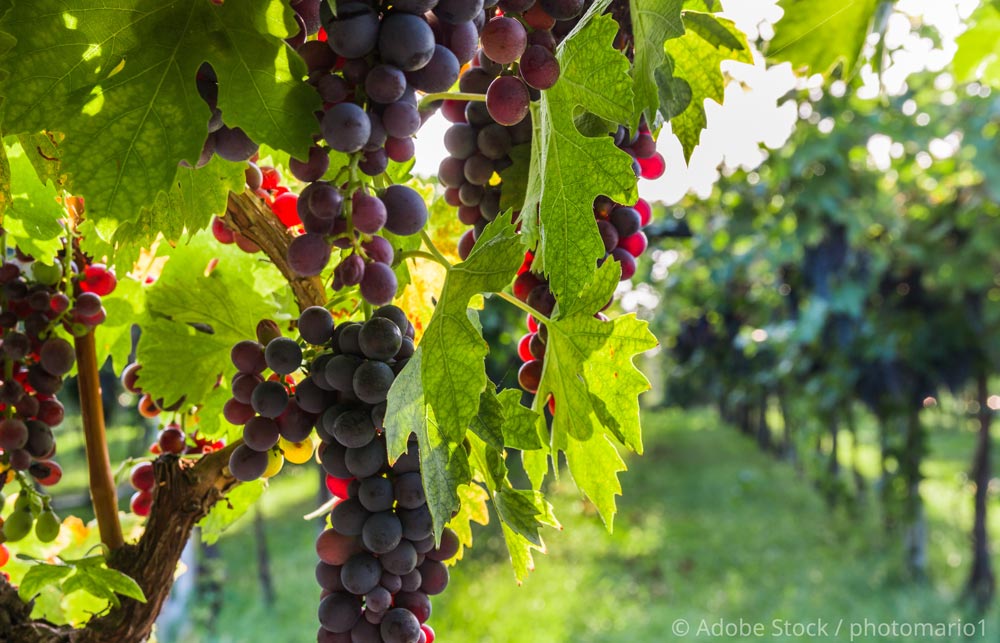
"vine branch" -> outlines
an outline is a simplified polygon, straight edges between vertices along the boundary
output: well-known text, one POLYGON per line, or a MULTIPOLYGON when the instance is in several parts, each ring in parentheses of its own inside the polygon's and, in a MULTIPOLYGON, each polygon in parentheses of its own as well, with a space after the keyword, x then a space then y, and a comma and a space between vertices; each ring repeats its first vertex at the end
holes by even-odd
POLYGON ((117 491, 108 451, 96 352, 94 333, 90 331, 85 335, 74 340, 78 372, 77 379, 90 485, 90 494, 102 541, 112 552, 124 545, 121 525, 119 521, 117 491))

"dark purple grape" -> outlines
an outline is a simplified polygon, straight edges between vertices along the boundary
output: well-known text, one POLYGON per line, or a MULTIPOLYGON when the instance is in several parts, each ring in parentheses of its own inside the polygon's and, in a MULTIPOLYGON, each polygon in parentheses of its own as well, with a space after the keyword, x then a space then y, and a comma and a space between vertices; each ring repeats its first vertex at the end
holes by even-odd
POLYGON ((486 92, 490 84, 496 78, 497 74, 493 74, 482 68, 476 68, 474 67, 466 71, 462 76, 459 82, 459 91, 469 93, 482 94, 486 92))
POLYGON ((483 12, 483 0, 439 0, 437 5, 433 8, 433 12, 442 22, 454 25, 473 20, 483 12))
POLYGON ((458 188, 465 182, 464 173, 464 159, 452 157, 446 157, 439 165, 438 177, 442 184, 447 187, 458 188))
POLYGON ((353 103, 345 102, 333 106, 327 111, 322 120, 321 127, 324 138, 331 147, 339 152, 352 153, 361 150, 367 142, 371 133, 371 121, 363 109, 353 103))
POLYGON ((329 341, 332 335, 334 324, 332 316, 328 310, 321 306, 312 306, 307 308, 301 313, 297 324, 300 335, 306 342, 315 345, 322 345, 329 341))
MULTIPOLYGON (((395 549, 400 543, 402 539, 402 526, 399 519, 393 511, 383 511, 372 514, 365 523, 362 532, 362 542, 369 551, 379 555, 387 553, 395 549)), ((381 567, 378 572, 381 574, 381 567)))
POLYGON ((397 512, 400 518, 403 528, 403 536, 412 541, 418 541, 433 535, 433 522, 429 509, 425 504, 415 509, 402 509, 397 512))
POLYGON ((75 351, 73 345, 64 339, 57 337, 51 337, 42 344, 39 354, 40 364, 48 373, 60 377, 70 372, 75 362, 75 351))
POLYGON ((401 99, 405 91, 407 83, 406 76, 400 69, 388 64, 380 64, 371 69, 365 80, 365 92, 371 100, 384 104, 390 104, 401 99))
POLYGON ((386 223, 386 207, 378 197, 366 194, 359 189, 352 198, 352 222, 357 230, 366 234, 376 234, 386 223))
POLYGON ((288 393, 283 384, 276 381, 265 381, 256 387, 251 398, 251 405, 254 410, 261 415, 268 418, 274 418, 280 415, 284 411, 288 404, 289 398, 288 393))
POLYGON ((244 444, 255 451, 265 452, 276 445, 280 436, 278 425, 274 420, 262 416, 258 416, 251 419, 245 424, 243 434, 244 444))
POLYGON ((448 153, 453 157, 460 159, 466 159, 476 152, 477 146, 477 129, 465 123, 460 123, 453 125, 447 129, 444 135, 444 145, 448 153))
POLYGON ((478 207, 482 199, 485 192, 483 186, 470 183, 464 183, 459 190, 459 198, 461 205, 469 207, 478 207))
POLYGON ((316 83, 316 88, 322 100, 326 103, 337 104, 348 100, 352 95, 351 87, 345 79, 338 75, 332 74, 324 74, 316 83))
POLYGON ((386 448, 384 440, 377 438, 364 447, 346 449, 344 456, 344 463, 351 475, 360 479, 377 474, 386 465, 386 448))
POLYGON ((338 633, 349 632, 360 619, 362 612, 361 599, 346 592, 335 592, 322 599, 319 605, 318 615, 322 628, 329 632, 338 633))
POLYGON ((348 448, 360 448, 371 442, 377 435, 369 413, 359 409, 355 409, 339 414, 333 424, 332 433, 337 442, 348 448))
POLYGON ((341 570, 341 582, 348 591, 356 595, 364 595, 378 586, 382 572, 381 564, 375 557, 367 553, 359 553, 351 557, 343 566, 341 570))
POLYGON ((280 435, 290 442, 300 442, 309 437, 316 421, 316 414, 308 412, 302 408, 297 400, 291 400, 284 412, 275 419, 280 435))
POLYGON ((362 243, 362 248, 372 261, 379 262, 391 266, 394 256, 394 251, 390 242, 380 236, 373 236, 370 240, 362 243))
POLYGON ((426 93, 444 92, 450 89, 458 79, 461 65, 453 52, 449 49, 441 45, 436 45, 433 55, 426 65, 416 70, 409 72, 407 76, 413 87, 426 93))
POLYGON ((402 334, 396 323, 386 317, 373 317, 363 324, 359 333, 359 344, 362 352, 368 359, 386 361, 395 356, 401 346, 402 334))
POLYGON ((424 504, 426 500, 423 488, 421 475, 417 472, 409 472, 401 475, 396 478, 393 484, 395 498, 401 508, 408 509, 415 509, 424 504))
POLYGON ((482 48, 486 55, 491 59, 502 65, 510 64, 517 60, 525 50, 527 43, 527 33, 524 27, 518 20, 505 16, 498 16, 491 19, 483 28, 480 35, 482 48))
POLYGON ((466 159, 463 169, 465 180, 475 185, 486 185, 490 180, 494 172, 494 165, 492 160, 481 154, 478 153, 466 159))
POLYGON ((310 73, 319 72, 327 72, 337 63, 337 56, 326 42, 317 40, 306 42, 296 50, 305 62, 310 73))
POLYGON ((446 45, 456 58, 460 65, 470 62, 476 53, 478 44, 478 30, 475 24, 470 20, 454 25, 450 25, 446 23, 442 25, 446 35, 446 45))
POLYGON ((458 552, 461 546, 460 541, 456 533, 450 528, 446 527, 442 533, 440 546, 425 553, 428 560, 441 561, 446 561, 452 559, 458 552))
POLYGON ((358 499, 365 508, 371 512, 376 512, 391 511, 394 502, 393 485, 386 477, 372 477, 361 481, 358 495, 358 499))
POLYGON ((421 123, 421 118, 416 106, 404 100, 400 100, 387 106, 382 114, 382 122, 388 135, 397 138, 403 138, 411 136, 419 130, 421 123))
POLYGON ((268 366, 265 357, 264 346, 258 342, 250 340, 243 340, 234 345, 231 351, 231 358, 232 362, 239 372, 253 374, 262 372, 268 366))
POLYGON ((287 375, 299 369, 302 362, 302 349, 292 338, 278 337, 268 343, 265 349, 265 359, 269 368, 280 375, 287 375))
POLYGON ((584 0, 537 0, 546 13, 558 21, 567 21, 578 16, 582 12, 585 5, 584 0))
POLYGON ((434 32, 423 18, 406 13, 390 13, 382 21, 378 37, 378 49, 383 62, 389 63, 404 71, 413 71, 426 65, 433 55, 435 48, 434 32))
POLYGON ((331 565, 321 561, 317 563, 315 570, 315 576, 318 584, 325 590, 332 592, 345 591, 340 579, 341 566, 331 565))
POLYGON ((288 262, 293 271, 302 276, 314 276, 320 274, 329 262, 331 252, 330 247, 323 235, 312 233, 307 233, 292 240, 288 248, 288 262))
POLYGON ((611 258, 619 262, 621 266, 621 280, 626 281, 630 279, 634 276, 636 269, 636 265, 635 258, 626 250, 622 248, 616 248, 611 254, 611 258))
POLYGON ((492 123, 481 129, 478 133, 476 144, 479 152, 488 159, 495 160, 501 159, 509 153, 512 146, 511 136, 508 130, 504 127, 498 124, 492 123))
POLYGON ((447 567, 441 562, 433 560, 425 560, 419 567, 422 579, 421 591, 429 595, 434 595, 439 594, 444 591, 449 581, 449 575, 447 567))
POLYGON ((365 300, 374 305, 382 305, 390 303, 395 296, 398 286, 398 282, 394 273, 390 267, 385 264, 374 262, 366 265, 365 273, 360 283, 360 291, 365 300))
POLYGON ((229 467, 233 477, 242 482, 247 482, 258 479, 263 475, 267 468, 268 462, 268 456, 266 452, 255 451, 248 446, 244 444, 236 447, 230 456, 229 467))
POLYGON ((521 79, 513 76, 503 76, 494 80, 487 90, 485 104, 490 115, 498 124, 512 126, 522 121, 527 115, 529 111, 530 98, 527 86, 521 79))
POLYGON ((610 253, 618 246, 620 235, 615 227, 611 222, 604 220, 599 220, 597 223, 599 233, 600 233, 604 246, 606 252, 610 253))
POLYGON ((258 147, 241 128, 229 128, 225 126, 212 134, 215 140, 215 153, 222 158, 229 161, 238 162, 249 160, 257 152, 258 147))
POLYGON ((636 209, 628 206, 617 206, 611 211, 610 220, 618 232, 620 238, 627 237, 639 231, 642 227, 640 215, 636 209))
POLYGON ((366 266, 363 259, 357 254, 352 254, 342 260, 340 264, 335 269, 335 275, 339 277, 341 282, 345 286, 353 286, 359 284, 363 279, 366 270, 366 266))
POLYGON ((312 146, 309 150, 308 161, 301 161, 295 158, 290 158, 289 163, 289 169, 293 176, 299 180, 305 182, 310 182, 319 180, 326 172, 329 167, 329 158, 325 149, 318 146, 312 146))
POLYGON ((339 501, 334 507, 331 513, 331 526, 339 533, 348 536, 360 536, 367 520, 371 516, 371 512, 364 508, 358 499, 350 498, 339 501))
POLYGON ((409 137, 398 138, 389 136, 386 141, 385 148, 388 157, 392 160, 401 163, 408 161, 414 157, 415 149, 413 139, 409 137))
POLYGON ((384 643, 418 643, 421 633, 420 624, 417 618, 407 609, 395 608, 386 612, 380 625, 380 632, 384 643))
POLYGON ((365 56, 374 49, 378 38, 379 26, 378 14, 369 5, 359 2, 338 3, 336 17, 324 25, 327 33, 328 43, 332 50, 345 58, 359 58, 365 56))
POLYGON ((519 71, 522 78, 529 86, 540 90, 549 89, 557 82, 560 74, 559 62, 550 50, 540 45, 531 45, 520 58, 519 71))
MULTIPOLYGON (((394 234, 405 236, 418 233, 427 223, 428 216, 427 205, 417 191, 410 187, 403 185, 390 185, 382 195, 382 201, 385 205, 386 213, 385 229, 394 234)), ((390 301, 382 301, 384 305, 390 301)))
POLYGON ((377 404, 386 400, 388 392, 395 377, 391 367, 383 362, 371 360, 362 363, 355 372, 353 380, 353 389, 355 394, 362 401, 368 404, 377 404))

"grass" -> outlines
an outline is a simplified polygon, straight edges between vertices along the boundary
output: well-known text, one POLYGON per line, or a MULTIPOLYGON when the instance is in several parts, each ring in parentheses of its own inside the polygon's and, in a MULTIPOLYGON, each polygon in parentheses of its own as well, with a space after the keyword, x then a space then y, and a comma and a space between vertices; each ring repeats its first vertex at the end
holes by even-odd
MULTIPOLYGON (((478 530, 475 548, 454 570, 448 592, 435 598, 432 622, 442 642, 517 643, 649 643, 706 639, 700 625, 761 623, 764 637, 725 633, 714 640, 776 640, 773 619, 791 624, 826 623, 832 640, 848 640, 851 623, 946 623, 973 618, 962 610, 957 594, 969 566, 968 528, 971 523, 971 492, 964 477, 974 441, 971 432, 955 429, 934 432, 923 488, 931 524, 931 582, 915 586, 902 580, 900 544, 883 536, 873 505, 864 506, 859 518, 828 507, 810 484, 705 412, 654 412, 646 415, 647 453, 630 459, 614 533, 608 534, 589 503, 583 502, 565 477, 553 486, 555 508, 565 529, 547 534, 548 555, 536 555, 536 569, 522 587, 516 584, 496 525, 478 530), (692 627, 688 636, 678 636, 673 627, 682 618, 692 627), (836 624, 841 623, 841 637, 833 637, 836 624)), ((278 601, 274 607, 262 605, 253 554, 255 544, 251 522, 243 519, 219 545, 227 572, 219 613, 188 612, 197 617, 170 640, 191 643, 297 643, 314 640, 317 591, 313 578, 313 529, 303 525, 301 516, 313 508, 317 477, 312 467, 299 467, 281 476, 263 500, 278 601), (209 621, 217 624, 213 633, 203 625, 209 621)), ((996 610, 986 615, 985 632, 995 638, 996 610)), ((876 636, 864 640, 922 640, 919 636, 876 636)), ((816 640, 816 636, 792 633, 780 640, 816 640)), ((934 641, 976 640, 944 635, 934 641)), ((1000 528, 995 511, 992 534, 1000 528)))

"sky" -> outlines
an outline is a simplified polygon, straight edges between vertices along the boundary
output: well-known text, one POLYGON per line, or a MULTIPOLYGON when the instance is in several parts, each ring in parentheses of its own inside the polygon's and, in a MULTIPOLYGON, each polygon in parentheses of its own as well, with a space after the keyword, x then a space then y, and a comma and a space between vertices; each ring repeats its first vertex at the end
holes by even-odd
MULTIPOLYGON (((791 89, 802 88, 819 91, 819 78, 797 78, 788 64, 767 66, 762 55, 754 51, 754 64, 724 63, 723 70, 729 78, 722 105, 706 100, 707 127, 689 162, 685 162, 679 141, 669 132, 669 125, 663 129, 658 140, 658 150, 666 160, 667 172, 657 181, 640 180, 639 194, 648 200, 674 204, 688 193, 707 198, 723 170, 736 168, 753 169, 766 159, 766 148, 778 148, 786 142, 800 116, 805 116, 808 109, 791 100, 780 101, 791 89)), ((893 52, 881 82, 870 68, 863 69, 861 95, 876 96, 880 90, 895 95, 906 90, 905 80, 912 73, 923 70, 940 71, 947 66, 955 52, 955 39, 964 29, 964 23, 980 0, 897 0, 895 12, 890 16, 886 32, 886 43, 893 52), (918 22, 934 27, 941 35, 940 46, 913 32, 911 27, 918 22)), ((722 0, 723 16, 730 19, 754 41, 760 36, 769 37, 773 32, 772 25, 783 15, 775 0, 722 0)), ((436 175, 438 163, 447 155, 442 140, 449 123, 438 114, 423 126, 416 142, 416 174, 436 175)), ((882 154, 880 141, 875 141, 873 153, 882 154)))

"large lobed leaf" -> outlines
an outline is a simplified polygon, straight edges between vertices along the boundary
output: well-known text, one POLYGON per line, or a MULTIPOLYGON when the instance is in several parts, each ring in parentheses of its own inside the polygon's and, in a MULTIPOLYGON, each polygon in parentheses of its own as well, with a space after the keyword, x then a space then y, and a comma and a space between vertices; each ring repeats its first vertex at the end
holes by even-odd
POLYGON ((686 29, 683 36, 669 40, 663 45, 668 58, 656 74, 659 85, 660 107, 665 117, 670 120, 671 130, 680 140, 686 159, 689 159, 707 124, 704 102, 707 98, 722 104, 725 86, 721 65, 726 59, 752 64, 752 55, 745 36, 731 21, 706 13, 686 11, 682 14, 686 29))
POLYGON ((667 40, 682 36, 685 32, 681 14, 684 0, 630 0, 630 9, 635 47, 634 63, 632 72, 635 85, 635 116, 632 120, 633 125, 638 122, 640 115, 645 114, 648 123, 653 123, 660 108, 660 93, 655 72, 663 67, 667 60, 663 45, 667 40))
POLYGON ((60 240, 63 228, 59 221, 65 214, 58 191, 52 183, 40 180, 32 164, 30 155, 15 138, 9 138, 4 143, 0 155, 0 215, 9 242, 47 264, 63 246, 60 240))
POLYGON ((18 39, 0 63, 3 127, 7 133, 36 133, 42 129, 63 132, 61 167, 68 176, 68 190, 87 199, 88 215, 97 222, 96 230, 108 241, 120 224, 135 220, 141 211, 173 187, 180 159, 196 160, 204 141, 209 110, 196 91, 195 74, 204 61, 212 63, 220 80, 219 104, 228 125, 241 127, 256 140, 304 157, 317 126, 313 113, 320 99, 303 81, 305 65, 281 40, 293 29, 289 9, 278 0, 250 0, 217 4, 200 0, 149 3, 136 0, 19 0, 0 22, 0 30, 18 39))
POLYGON ((635 177, 628 154, 618 149, 609 136, 589 138, 579 132, 574 121, 575 114, 581 107, 606 120, 621 123, 629 122, 633 115, 633 92, 628 60, 612 46, 618 27, 613 18, 590 11, 577 28, 560 46, 557 52, 562 74, 554 87, 543 92, 538 107, 533 113, 534 133, 524 214, 524 242, 529 247, 538 246, 534 267, 546 275, 557 298, 570 298, 582 291, 593 274, 596 263, 605 252, 593 215, 593 201, 600 194, 619 202, 634 203, 637 197, 635 177))
POLYGON ((976 80, 994 87, 1000 87, 1000 7, 995 3, 984 3, 974 15, 975 24, 956 39, 958 48, 953 61, 954 71, 957 79, 961 82, 976 80))
POLYGON ((470 299, 476 294, 500 291, 508 285, 523 260, 523 252, 509 212, 499 217, 486 227, 467 259, 450 268, 433 314, 421 341, 423 352, 422 375, 427 405, 431 408, 441 430, 450 440, 460 441, 479 407, 480 395, 486 386, 487 379, 484 360, 489 348, 474 320, 475 313, 469 310, 470 299))
POLYGON ((779 4, 784 11, 784 15, 775 25, 775 35, 769 44, 766 54, 773 60, 790 62, 796 70, 814 73, 825 73, 841 62, 849 72, 854 68, 860 55, 878 4, 878 0, 856 0, 845 2, 841 0, 780 0, 779 4))
POLYGON ((610 529, 615 511, 615 496, 621 492, 616 473, 626 468, 613 444, 608 439, 609 435, 630 449, 642 453, 638 395, 649 389, 649 382, 633 363, 634 357, 656 346, 657 342, 645 323, 631 314, 608 321, 596 320, 593 314, 611 294, 617 281, 618 268, 608 261, 598 272, 586 295, 573 306, 564 307, 557 317, 547 322, 548 336, 542 377, 535 402, 544 404, 550 395, 555 401, 551 441, 553 452, 560 449, 566 453, 569 469, 579 487, 595 504, 610 529))
POLYGON ((138 384, 156 398, 161 398, 169 405, 183 397, 190 404, 198 404, 210 399, 217 385, 228 380, 236 371, 229 358, 231 347, 239 341, 254 337, 257 322, 261 319, 278 317, 280 308, 273 295, 274 267, 230 246, 219 246, 205 233, 195 236, 191 244, 175 249, 156 283, 146 290, 144 316, 138 320, 143 332, 137 350, 137 360, 143 365, 138 384), (209 264, 216 258, 219 263, 206 275, 209 264))

